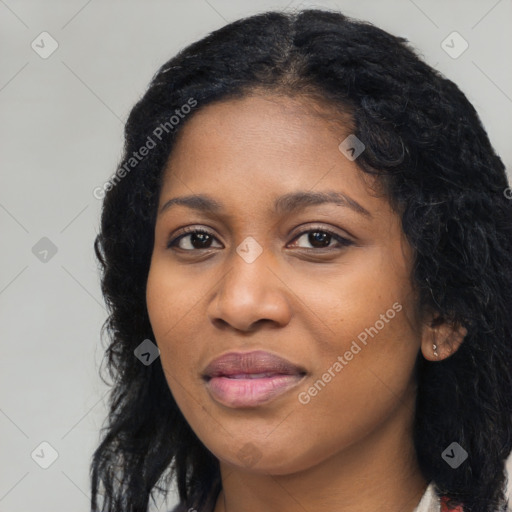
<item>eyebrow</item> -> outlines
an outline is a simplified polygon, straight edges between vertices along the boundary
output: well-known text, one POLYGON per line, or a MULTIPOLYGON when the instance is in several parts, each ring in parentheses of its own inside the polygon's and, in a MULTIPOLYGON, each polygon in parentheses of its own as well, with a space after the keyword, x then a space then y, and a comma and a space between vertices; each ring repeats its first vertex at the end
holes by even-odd
MULTIPOLYGON (((343 193, 331 191, 323 192, 301 191, 287 194, 277 198, 274 204, 274 211, 279 214, 284 214, 293 212, 309 206, 331 203, 351 209, 357 213, 367 217, 372 217, 370 212, 353 199, 343 193)), ((199 211, 209 213, 220 213, 223 209, 223 205, 211 197, 203 194, 196 194, 184 196, 176 197, 169 200, 160 208, 159 216, 175 205, 181 205, 199 211)))

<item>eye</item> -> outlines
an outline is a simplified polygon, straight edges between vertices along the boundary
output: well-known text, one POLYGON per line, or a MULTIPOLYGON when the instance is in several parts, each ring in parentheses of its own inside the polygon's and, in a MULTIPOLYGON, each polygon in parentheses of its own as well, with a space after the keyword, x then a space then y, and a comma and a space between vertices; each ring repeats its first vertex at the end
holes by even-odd
POLYGON ((167 248, 176 247, 180 249, 188 251, 192 251, 195 249, 208 249, 212 248, 212 241, 216 240, 213 235, 204 229, 191 227, 187 228, 184 228, 181 235, 169 241, 167 248))
POLYGON ((352 241, 337 234, 323 227, 315 227, 315 228, 304 231, 297 236, 294 240, 298 241, 302 239, 305 242, 311 245, 311 247, 302 247, 309 250, 320 249, 336 249, 336 247, 331 245, 333 241, 337 242, 339 247, 346 247, 354 244, 352 241))

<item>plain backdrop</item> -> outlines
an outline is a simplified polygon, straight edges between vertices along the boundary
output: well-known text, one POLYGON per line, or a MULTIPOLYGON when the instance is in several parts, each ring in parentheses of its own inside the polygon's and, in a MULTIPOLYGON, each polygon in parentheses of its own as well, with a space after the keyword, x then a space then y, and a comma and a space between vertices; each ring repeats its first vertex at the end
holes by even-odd
MULTIPOLYGON (((335 8, 351 16, 368 20, 384 29, 409 39, 429 63, 457 83, 476 107, 494 145, 510 171, 512 160, 512 66, 512 2, 508 0, 373 0, 306 2, 283 0, 263 1, 195 0, 142 1, 88 0, 0 0, 0 132, 1 156, 0 223, 3 249, 0 254, 0 315, 2 354, 0 361, 0 430, 1 434, 0 512, 89 512, 89 464, 105 414, 105 386, 97 375, 104 349, 100 339, 100 328, 106 317, 92 244, 98 228, 101 203, 92 193, 111 176, 121 155, 123 124, 133 103, 142 95, 156 69, 184 46, 237 18, 270 9, 288 9, 311 6, 335 8)), ((172 501, 152 507, 164 511, 172 501)))

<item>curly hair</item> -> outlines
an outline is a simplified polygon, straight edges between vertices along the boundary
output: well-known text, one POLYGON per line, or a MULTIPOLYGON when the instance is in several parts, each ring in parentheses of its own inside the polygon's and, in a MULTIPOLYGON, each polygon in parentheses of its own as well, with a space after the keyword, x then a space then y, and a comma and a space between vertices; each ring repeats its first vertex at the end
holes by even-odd
POLYGON ((134 350, 144 339, 154 339, 146 306, 146 286, 154 239, 154 229, 163 170, 181 129, 197 110, 212 102, 243 97, 258 90, 302 97, 329 105, 334 113, 349 113, 352 131, 367 146, 356 162, 361 171, 375 175, 402 222, 402 229, 414 251, 413 281, 419 292, 419 308, 434 308, 443 320, 467 328, 468 333, 458 351, 440 362, 428 362, 419 351, 416 364, 417 395, 414 422, 414 443, 420 469, 426 480, 434 482, 437 494, 449 497, 449 505, 463 505, 465 511, 484 512, 507 510, 505 461, 512 449, 512 205, 504 192, 508 185, 505 167, 491 145, 477 113, 459 87, 422 61, 405 38, 393 36, 369 23, 355 20, 333 11, 312 9, 290 13, 268 12, 235 21, 187 47, 161 67, 126 122, 124 154, 117 170, 125 167, 135 153, 157 132, 160 140, 132 170, 110 186, 105 194, 99 231, 94 246, 101 269, 101 286, 109 314, 100 333, 110 335, 105 359, 112 381, 108 417, 91 463, 92 508, 98 510, 98 496, 103 495, 101 512, 144 512, 156 492, 167 493, 166 487, 175 480, 182 503, 199 508, 221 489, 219 462, 194 434, 172 397, 159 359, 147 367, 134 356, 134 350), (469 453, 466 461, 454 470, 442 459, 441 454, 455 440, 469 453), (197 105, 177 126, 154 132, 186 103, 197 105))

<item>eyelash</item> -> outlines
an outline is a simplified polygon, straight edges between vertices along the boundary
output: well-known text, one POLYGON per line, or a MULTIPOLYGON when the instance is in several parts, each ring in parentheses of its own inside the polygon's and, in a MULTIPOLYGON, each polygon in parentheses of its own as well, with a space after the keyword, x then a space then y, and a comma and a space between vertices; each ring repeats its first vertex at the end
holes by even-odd
MULTIPOLYGON (((333 237, 340 245, 337 249, 343 248, 353 245, 353 242, 326 228, 318 226, 319 227, 313 227, 297 234, 292 241, 294 241, 300 238, 305 234, 316 232, 325 233, 333 237)), ((167 247, 169 249, 175 246, 183 238, 191 234, 205 234, 215 239, 214 235, 208 231, 201 228, 187 227, 182 230, 183 232, 178 236, 168 241, 167 247)), ((320 248, 298 248, 309 251, 333 250, 337 248, 325 247, 320 248)), ((181 249, 182 251, 189 252, 196 252, 202 249, 181 249)), ((209 250, 212 248, 206 248, 203 250, 209 250)))

